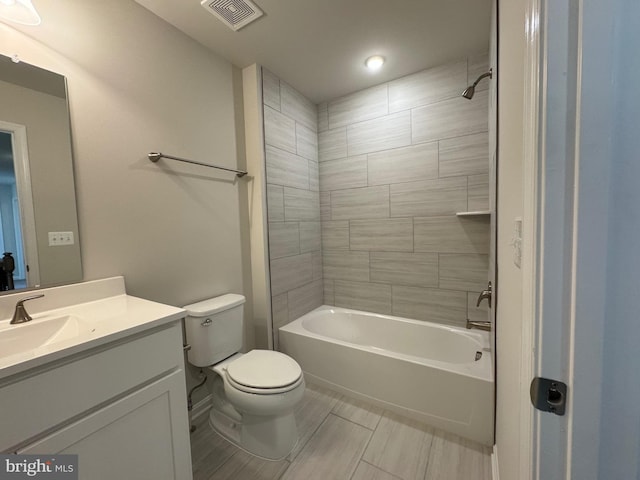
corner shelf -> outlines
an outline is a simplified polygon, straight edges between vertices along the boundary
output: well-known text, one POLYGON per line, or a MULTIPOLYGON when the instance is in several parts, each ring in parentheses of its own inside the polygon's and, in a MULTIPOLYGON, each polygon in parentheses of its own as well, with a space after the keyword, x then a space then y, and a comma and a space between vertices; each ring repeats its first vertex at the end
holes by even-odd
POLYGON ((459 216, 476 216, 489 215, 492 213, 488 210, 483 210, 481 211, 475 211, 457 212, 456 215, 459 216))

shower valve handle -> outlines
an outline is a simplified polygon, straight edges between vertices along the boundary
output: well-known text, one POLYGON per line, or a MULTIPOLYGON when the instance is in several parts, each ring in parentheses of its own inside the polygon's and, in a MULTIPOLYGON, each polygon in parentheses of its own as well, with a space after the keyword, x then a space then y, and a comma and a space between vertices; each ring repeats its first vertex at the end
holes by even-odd
POLYGON ((489 308, 491 308, 492 304, 492 285, 489 281, 487 289, 482 291, 479 296, 477 300, 476 307, 479 307, 482 300, 487 299, 489 308))

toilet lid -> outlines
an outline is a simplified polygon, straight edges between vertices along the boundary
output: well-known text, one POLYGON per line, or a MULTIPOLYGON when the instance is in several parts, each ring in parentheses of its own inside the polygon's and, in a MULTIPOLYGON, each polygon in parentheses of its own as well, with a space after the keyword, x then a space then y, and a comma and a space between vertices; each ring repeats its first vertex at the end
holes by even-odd
POLYGON ((227 375, 235 382, 244 386, 262 389, 269 389, 278 388, 293 384, 301 377, 302 371, 296 361, 286 355, 279 352, 264 350, 253 350, 227 365, 227 375))

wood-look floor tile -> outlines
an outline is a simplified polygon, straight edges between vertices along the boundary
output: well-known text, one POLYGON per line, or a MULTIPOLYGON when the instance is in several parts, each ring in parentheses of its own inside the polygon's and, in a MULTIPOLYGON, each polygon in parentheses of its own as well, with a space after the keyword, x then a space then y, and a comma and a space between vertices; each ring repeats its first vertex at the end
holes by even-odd
POLYGON ((192 437, 192 454, 193 476, 193 480, 207 480, 226 462, 235 454, 239 451, 239 449, 213 431, 206 421, 203 425, 198 428, 192 437))
POLYGON ((401 480, 400 477, 395 476, 384 471, 365 462, 360 462, 354 474, 351 478, 351 480, 401 480))
POLYGON ((289 462, 285 460, 275 462, 262 459, 240 450, 221 466, 208 480, 278 480, 289 465, 289 462))
POLYGON ((385 411, 362 459, 367 462, 383 470, 406 480, 422 479, 426 471, 430 448, 433 437, 433 430, 426 426, 387 411, 385 411))
POLYGON ((299 437, 298 443, 287 459, 291 461, 296 457, 334 407, 339 397, 339 394, 324 388, 313 385, 307 385, 302 401, 296 406, 294 411, 299 437))
POLYGON ((343 396, 337 403, 333 409, 332 413, 343 418, 373 430, 377 427, 383 412, 382 408, 375 406, 363 401, 343 396))
POLYGON ((370 430, 334 415, 329 415, 293 462, 281 479, 286 480, 298 480, 303 479, 308 480, 349 479, 355 470, 372 434, 370 430))
POLYGON ((428 462, 425 480, 491 480, 491 474, 487 475, 486 463, 490 463, 490 458, 486 448, 476 443, 448 433, 438 432, 433 439, 428 462))

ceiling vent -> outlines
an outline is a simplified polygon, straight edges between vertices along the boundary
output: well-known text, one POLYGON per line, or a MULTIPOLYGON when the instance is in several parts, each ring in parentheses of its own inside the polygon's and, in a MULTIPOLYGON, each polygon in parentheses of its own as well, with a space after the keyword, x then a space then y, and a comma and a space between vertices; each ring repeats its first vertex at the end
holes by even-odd
POLYGON ((201 4, 204 8, 222 21, 230 28, 236 32, 245 26, 261 17, 263 12, 259 7, 249 0, 202 0, 201 4))

